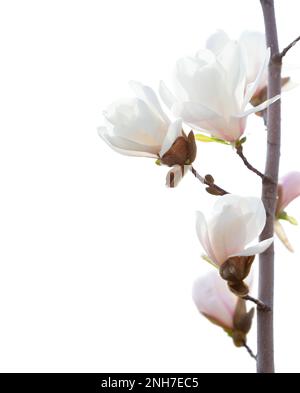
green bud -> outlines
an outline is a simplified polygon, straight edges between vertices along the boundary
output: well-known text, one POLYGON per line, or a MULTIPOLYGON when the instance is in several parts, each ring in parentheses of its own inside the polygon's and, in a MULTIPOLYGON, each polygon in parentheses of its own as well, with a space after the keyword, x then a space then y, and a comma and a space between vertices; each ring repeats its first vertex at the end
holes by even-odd
POLYGON ((235 146, 236 148, 239 147, 246 142, 247 138, 245 137, 244 137, 239 140, 235 142, 235 146))
POLYGON ((298 224, 297 220, 293 217, 288 215, 285 211, 284 211, 280 213, 277 218, 283 220, 287 221, 293 225, 298 225, 298 224))

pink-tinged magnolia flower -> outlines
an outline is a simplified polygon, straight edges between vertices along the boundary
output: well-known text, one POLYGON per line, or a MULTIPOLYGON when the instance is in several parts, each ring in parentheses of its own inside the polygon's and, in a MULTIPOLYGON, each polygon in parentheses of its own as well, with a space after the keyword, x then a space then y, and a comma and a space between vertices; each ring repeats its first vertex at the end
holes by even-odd
POLYGON ((280 218, 280 214, 284 212, 285 208, 295 199, 300 195, 300 172, 294 171, 288 173, 279 179, 278 190, 278 198, 276 210, 276 216, 280 218))
POLYGON ((285 210, 288 205, 295 199, 300 196, 300 172, 294 171, 288 173, 284 176, 279 179, 278 188, 278 196, 276 210, 276 220, 274 226, 275 231, 278 237, 287 248, 288 250, 292 252, 294 251, 292 246, 288 239, 286 234, 279 220, 284 220, 288 221, 292 224, 297 225, 297 221, 293 217, 289 216, 285 210))
MULTIPOLYGON (((155 158, 160 162, 170 167, 177 166, 182 169, 182 175, 187 171, 182 167, 185 165, 190 165, 194 160, 196 156, 196 145, 193 132, 186 136, 182 128, 182 123, 181 118, 171 122, 162 109, 157 97, 152 89, 137 82, 130 82, 131 87, 135 93, 136 97, 118 101, 114 103, 104 111, 104 115, 107 121, 107 126, 98 128, 99 134, 111 148, 120 153, 125 155, 155 158)), ((173 186, 177 185, 180 176, 176 176, 176 181, 166 184, 173 186)), ((173 175, 168 173, 167 178, 173 175)))
POLYGON ((255 107, 247 109, 248 104, 255 93, 268 66, 270 55, 270 50, 265 48, 264 60, 252 83, 247 83, 247 70, 244 54, 240 44, 230 41, 216 54, 210 49, 199 51, 196 56, 183 58, 178 61, 176 65, 174 79, 174 95, 162 81, 160 87, 160 96, 176 117, 180 117, 193 128, 207 132, 213 136, 230 142, 234 142, 240 139, 245 130, 247 116, 264 109, 279 98, 279 96, 274 97, 255 107))
POLYGON ((195 305, 200 313, 213 323, 221 327, 233 338, 235 345, 240 346, 244 345, 246 342, 246 335, 250 329, 254 311, 254 308, 247 313, 245 301, 234 295, 228 288, 225 281, 218 275, 216 271, 213 271, 208 274, 197 279, 193 286, 192 294, 195 305))
POLYGON ((261 200, 255 197, 245 197, 229 194, 218 198, 214 205, 211 215, 207 220, 202 212, 197 212, 196 230, 200 241, 209 258, 215 265, 219 267, 231 257, 240 256, 250 256, 264 252, 273 243, 273 238, 270 238, 249 247, 245 247, 258 237, 264 228, 266 220, 266 216, 265 209, 261 200))

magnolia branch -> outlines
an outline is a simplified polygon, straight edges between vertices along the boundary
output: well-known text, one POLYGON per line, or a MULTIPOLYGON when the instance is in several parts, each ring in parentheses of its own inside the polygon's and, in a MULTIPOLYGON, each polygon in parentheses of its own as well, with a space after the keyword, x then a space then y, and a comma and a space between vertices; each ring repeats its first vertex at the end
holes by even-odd
MULTIPOLYGON (((259 272, 259 298, 271 307, 271 311, 267 313, 258 309, 257 316, 257 371, 260 373, 274 373, 274 347, 273 324, 274 278, 274 246, 272 245, 260 255, 259 272)), ((262 200, 268 213, 265 227, 260 237, 260 242, 273 236, 274 230, 274 218, 277 201, 277 187, 280 157, 281 133, 281 108, 280 99, 267 108, 267 150, 265 170, 265 176, 273 181, 263 181, 262 190, 262 200)), ((268 98, 271 98, 281 93, 281 63, 282 57, 289 49, 279 52, 278 38, 274 5, 274 0, 260 0, 263 13, 265 27, 267 46, 271 48, 271 59, 268 69, 268 98)))
POLYGON ((237 155, 241 158, 244 164, 249 170, 253 172, 257 175, 263 180, 265 179, 265 175, 258 170, 250 164, 246 157, 245 156, 243 152, 243 147, 241 144, 235 146, 237 155))
POLYGON ((228 192, 214 183, 214 180, 212 176, 211 175, 207 175, 203 178, 197 171, 194 167, 191 167, 191 171, 196 178, 203 184, 208 186, 206 189, 207 192, 213 195, 224 195, 229 194, 228 192))
POLYGON ((277 57, 279 57, 282 61, 282 59, 292 47, 296 45, 299 40, 300 42, 300 36, 299 36, 293 41, 278 54, 277 57))

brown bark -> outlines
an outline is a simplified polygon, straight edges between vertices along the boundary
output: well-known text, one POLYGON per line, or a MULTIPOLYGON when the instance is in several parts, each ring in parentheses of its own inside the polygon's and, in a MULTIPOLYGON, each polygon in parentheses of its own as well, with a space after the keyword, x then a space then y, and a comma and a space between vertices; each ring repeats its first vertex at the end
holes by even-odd
MULTIPOLYGON (((258 309, 257 338, 258 351, 257 358, 257 372, 262 373, 274 373, 273 307, 274 283, 274 245, 264 252, 260 257, 259 276, 259 299, 270 307, 272 311, 266 312, 258 309)), ((280 155, 281 117, 281 104, 279 99, 268 108, 267 115, 267 153, 265 171, 265 178, 262 189, 262 199, 266 209, 267 215, 267 219, 265 227, 261 235, 261 240, 272 237, 274 232, 274 220, 276 204, 277 189, 280 155)), ((272 97, 281 93, 281 62, 282 58, 279 52, 276 22, 274 7, 274 0, 260 0, 264 17, 267 46, 271 48, 271 60, 269 65, 268 88, 268 98, 272 97)))

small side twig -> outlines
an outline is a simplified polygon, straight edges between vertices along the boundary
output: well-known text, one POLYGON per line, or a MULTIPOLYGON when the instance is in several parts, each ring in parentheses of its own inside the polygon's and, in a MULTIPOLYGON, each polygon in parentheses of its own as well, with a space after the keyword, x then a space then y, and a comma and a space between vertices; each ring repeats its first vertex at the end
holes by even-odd
POLYGON ((193 166, 192 165, 190 169, 192 173, 202 184, 205 184, 205 180, 204 177, 201 176, 193 166))
POLYGON ((211 175, 207 175, 204 177, 201 176, 194 167, 191 166, 191 171, 196 178, 203 184, 208 186, 206 189, 207 192, 214 195, 222 195, 229 194, 228 192, 214 183, 214 180, 212 176, 211 175))
POLYGON ((248 353, 253 359, 257 360, 257 357, 253 352, 249 346, 245 343, 244 344, 244 349, 245 347, 248 353))
POLYGON ((271 308, 260 300, 252 297, 253 296, 247 295, 242 298, 245 300, 247 300, 252 302, 256 304, 258 309, 261 311, 267 312, 271 311, 271 308))
POLYGON ((242 145, 237 145, 235 146, 237 155, 241 158, 244 164, 249 170, 253 172, 257 175, 263 180, 267 179, 266 178, 265 175, 258 170, 250 164, 246 157, 245 156, 243 152, 243 148, 242 145))
POLYGON ((282 59, 293 46, 295 46, 298 41, 300 41, 300 36, 299 36, 293 41, 278 54, 277 57, 279 57, 282 61, 282 59))

